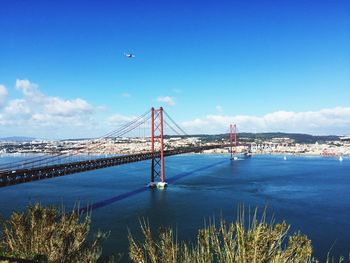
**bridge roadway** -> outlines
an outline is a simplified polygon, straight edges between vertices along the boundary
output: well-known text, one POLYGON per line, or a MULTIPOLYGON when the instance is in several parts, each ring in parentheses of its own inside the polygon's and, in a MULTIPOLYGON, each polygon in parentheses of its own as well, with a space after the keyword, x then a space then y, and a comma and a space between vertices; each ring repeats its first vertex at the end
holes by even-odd
MULTIPOLYGON (((154 155, 150 152, 133 154, 111 157, 99 158, 92 160, 88 160, 65 163, 24 169, 13 169, 6 171, 0 171, 0 187, 2 187, 40 180, 56 177, 103 168, 136 162, 152 159, 154 157, 159 157, 160 152, 155 152, 154 155)), ((193 147, 185 147, 174 149, 164 151, 164 156, 169 156, 187 153, 198 152, 218 148, 230 147, 230 145, 224 144, 217 144, 213 145, 209 145, 193 147)))

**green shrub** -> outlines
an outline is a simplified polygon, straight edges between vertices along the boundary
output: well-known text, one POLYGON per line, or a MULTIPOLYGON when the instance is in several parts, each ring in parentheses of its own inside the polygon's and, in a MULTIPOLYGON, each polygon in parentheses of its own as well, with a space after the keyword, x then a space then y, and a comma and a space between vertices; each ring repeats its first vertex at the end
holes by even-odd
POLYGON ((171 228, 159 229, 157 237, 152 234, 150 226, 145 220, 141 221, 141 229, 144 239, 140 242, 136 241, 129 232, 129 256, 132 262, 143 263, 155 263, 159 262, 172 263, 178 262, 191 263, 207 263, 211 262, 226 263, 255 263, 270 262, 274 263, 299 262, 316 262, 312 257, 312 248, 311 241, 305 236, 298 233, 288 235, 290 227, 284 222, 275 224, 265 222, 265 213, 259 221, 257 218, 257 209, 247 227, 245 226, 244 213, 242 209, 239 217, 236 222, 228 224, 224 220, 220 220, 219 225, 209 222, 209 225, 198 231, 197 240, 194 244, 183 242, 177 242, 174 232, 171 228))
POLYGON ((90 229, 91 218, 88 214, 83 218, 76 208, 72 213, 68 214, 64 213, 63 209, 61 210, 55 207, 43 207, 39 204, 29 205, 26 212, 13 212, 9 219, 2 222, 2 235, 0 243, 1 250, 7 255, 27 259, 38 259, 54 263, 77 262, 96 262, 101 254, 101 242, 107 235, 99 232, 89 243, 87 240, 90 229))

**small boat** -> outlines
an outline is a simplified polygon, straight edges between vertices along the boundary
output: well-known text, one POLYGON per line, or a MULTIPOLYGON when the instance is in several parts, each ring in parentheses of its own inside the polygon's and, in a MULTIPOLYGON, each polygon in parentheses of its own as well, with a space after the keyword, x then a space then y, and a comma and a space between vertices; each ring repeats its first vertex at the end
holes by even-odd
POLYGON ((233 160, 238 160, 238 157, 236 156, 234 156, 230 159, 233 160))
POLYGON ((341 156, 339 156, 339 160, 340 162, 343 161, 343 157, 341 156))
POLYGON ((287 160, 287 157, 285 155, 283 159, 286 160, 287 160))
POLYGON ((251 157, 252 155, 253 154, 249 151, 245 152, 244 151, 244 156, 247 157, 251 157))

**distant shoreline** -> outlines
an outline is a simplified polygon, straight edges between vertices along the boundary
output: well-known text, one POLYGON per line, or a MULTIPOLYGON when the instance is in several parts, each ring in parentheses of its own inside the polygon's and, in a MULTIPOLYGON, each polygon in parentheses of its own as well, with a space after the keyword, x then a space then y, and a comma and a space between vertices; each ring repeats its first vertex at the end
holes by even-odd
MULTIPOLYGON (((298 153, 280 152, 260 152, 258 153, 252 153, 252 156, 259 155, 281 155, 294 156, 313 157, 314 157, 335 158, 340 156, 344 156, 349 157, 350 155, 350 154, 334 155, 325 155, 314 153, 298 153)), ((208 152, 203 152, 201 153, 188 153, 191 154, 202 154, 211 155, 209 154, 216 155, 231 155, 228 153, 224 153, 216 152, 218 153, 213 152, 207 153, 208 152)), ((233 155, 243 155, 243 153, 237 153, 233 155)))
MULTIPOLYGON (((325 155, 314 153, 300 153, 280 152, 255 152, 250 154, 252 154, 252 156, 267 155, 295 156, 310 157, 336 158, 340 156, 346 157, 350 157, 350 154, 342 154, 336 155, 338 154, 330 155, 325 155)), ((21 157, 37 155, 51 155, 47 153, 38 153, 32 152, 34 153, 0 153, 0 158, 3 157, 21 157)), ((230 153, 226 152, 201 152, 199 153, 190 153, 180 154, 183 155, 230 155, 230 153)), ((126 155, 131 154, 133 153, 113 154, 106 154, 96 153, 94 154, 82 153, 81 156, 109 156, 126 155)), ((243 153, 239 152, 238 152, 233 155, 244 155, 243 153)))

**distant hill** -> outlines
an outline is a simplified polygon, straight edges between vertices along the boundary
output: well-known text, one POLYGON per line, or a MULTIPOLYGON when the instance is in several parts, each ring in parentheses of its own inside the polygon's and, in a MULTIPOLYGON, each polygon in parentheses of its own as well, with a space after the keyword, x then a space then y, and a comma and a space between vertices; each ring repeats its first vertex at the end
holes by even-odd
POLYGON ((36 139, 37 138, 32 137, 16 136, 11 136, 13 137, 8 137, 0 138, 0 141, 7 142, 30 142, 36 139))
MULTIPOLYGON (((275 132, 263 133, 249 133, 243 132, 245 133, 238 133, 238 139, 242 141, 242 140, 246 141, 263 140, 270 140, 273 138, 287 138, 294 139, 296 143, 314 143, 319 142, 319 143, 327 141, 333 141, 340 140, 340 136, 332 135, 312 135, 308 134, 290 133, 275 132)), ((212 135, 198 134, 200 135, 187 136, 190 137, 199 137, 207 141, 212 141, 224 139, 229 139, 229 134, 220 134, 212 135)))
MULTIPOLYGON (((267 140, 271 140, 273 138, 286 138, 294 139, 296 143, 314 143, 318 142, 321 143, 327 141, 335 141, 340 140, 340 136, 332 135, 316 135, 293 133, 272 132, 266 133, 248 133, 244 132, 242 133, 238 133, 238 139, 241 141, 267 140)), ((213 135, 203 134, 194 135, 180 136, 183 137, 199 137, 205 141, 216 141, 224 139, 229 139, 229 134, 217 134, 213 135)), ((33 137, 17 136, 8 137, 0 138, 0 141, 5 142, 30 142, 37 139, 33 137)), ((70 140, 74 141, 81 140, 85 140, 89 138, 81 138, 77 139, 65 139, 66 142, 70 140)), ((166 135, 165 138, 180 137, 173 135, 166 135)))
POLYGON ((273 138, 279 138, 286 137, 292 139, 294 139, 296 143, 312 143, 330 141, 334 141, 339 140, 340 137, 335 135, 323 135, 325 136, 319 135, 302 134, 296 133, 285 133, 277 132, 275 133, 241 133, 240 132, 239 137, 243 138, 256 139, 269 140, 273 138))

